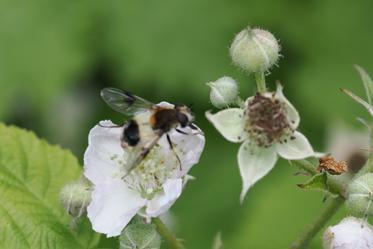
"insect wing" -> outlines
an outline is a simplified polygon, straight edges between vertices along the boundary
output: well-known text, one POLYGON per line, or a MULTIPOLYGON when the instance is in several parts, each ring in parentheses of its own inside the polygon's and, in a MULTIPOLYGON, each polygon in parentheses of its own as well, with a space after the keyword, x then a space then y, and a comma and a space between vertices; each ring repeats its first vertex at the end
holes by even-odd
POLYGON ((106 103, 114 110, 120 113, 127 115, 134 115, 138 113, 146 111, 152 108, 154 104, 140 97, 134 95, 126 91, 114 88, 105 88, 101 90, 101 96, 106 103))
POLYGON ((139 145, 132 147, 129 153, 126 165, 125 167, 126 171, 126 176, 137 166, 141 163, 141 162, 148 154, 158 142, 161 137, 161 136, 156 135, 158 136, 155 136, 143 146, 139 145))

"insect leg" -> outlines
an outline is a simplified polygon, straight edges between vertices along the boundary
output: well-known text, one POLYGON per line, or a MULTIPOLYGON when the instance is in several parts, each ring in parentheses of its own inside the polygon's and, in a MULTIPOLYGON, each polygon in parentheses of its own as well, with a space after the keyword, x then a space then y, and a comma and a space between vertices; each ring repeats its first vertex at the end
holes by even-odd
POLYGON ((198 129, 192 122, 191 124, 190 122, 189 127, 194 130, 198 130, 198 129))
MULTIPOLYGON (((187 133, 177 128, 175 130, 179 133, 186 135, 189 135, 189 133, 187 133)), ((167 133, 167 135, 168 135, 168 134, 167 133)))
POLYGON ((181 163, 181 161, 178 155, 175 150, 170 137, 168 133, 166 135, 168 143, 169 143, 170 147, 171 151, 172 150, 176 157, 178 161, 179 165, 179 169, 182 170, 181 163))

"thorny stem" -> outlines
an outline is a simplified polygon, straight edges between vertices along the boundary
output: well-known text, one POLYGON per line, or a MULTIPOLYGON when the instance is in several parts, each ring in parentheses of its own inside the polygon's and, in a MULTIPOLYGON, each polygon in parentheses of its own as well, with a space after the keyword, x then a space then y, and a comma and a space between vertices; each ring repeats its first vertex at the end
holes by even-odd
POLYGON ((295 160, 290 162, 294 162, 296 165, 297 166, 302 169, 311 174, 312 176, 318 173, 316 170, 316 169, 313 164, 308 161, 304 159, 302 160, 295 160))
POLYGON ((180 249, 184 248, 182 246, 176 237, 165 225, 160 219, 156 217, 157 218, 152 218, 152 222, 156 227, 158 232, 163 238, 167 243, 171 249, 180 249))
POLYGON ((266 88, 265 77, 264 72, 259 72, 255 73, 255 78, 257 86, 258 92, 261 93, 267 92, 266 91, 267 89, 266 88))
POLYGON ((296 241, 294 241, 290 248, 295 249, 302 249, 307 248, 309 244, 311 241, 315 236, 324 226, 333 215, 334 215, 344 202, 344 198, 343 198, 339 196, 336 198, 334 198, 330 200, 329 201, 326 205, 324 209, 314 222, 306 228, 306 230, 300 235, 296 241))

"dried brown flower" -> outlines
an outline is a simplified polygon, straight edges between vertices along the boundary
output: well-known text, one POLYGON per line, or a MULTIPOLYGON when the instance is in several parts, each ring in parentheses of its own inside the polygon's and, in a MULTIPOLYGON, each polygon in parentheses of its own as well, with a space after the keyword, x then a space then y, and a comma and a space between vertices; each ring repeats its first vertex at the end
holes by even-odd
POLYGON ((321 157, 319 160, 319 165, 317 169, 318 172, 321 172, 325 171, 333 175, 339 175, 347 171, 347 163, 344 161, 337 162, 332 156, 328 155, 327 156, 321 157))

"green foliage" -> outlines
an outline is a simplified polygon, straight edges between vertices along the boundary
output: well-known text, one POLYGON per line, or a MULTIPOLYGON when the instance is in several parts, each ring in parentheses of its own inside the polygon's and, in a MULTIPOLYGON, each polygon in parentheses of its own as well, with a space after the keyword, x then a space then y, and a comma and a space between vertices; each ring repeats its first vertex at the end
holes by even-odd
POLYGON ((34 134, 14 127, 10 127, 0 124, 0 226, 1 230, 0 237, 0 248, 10 248, 15 249, 34 248, 47 249, 54 248, 59 249, 74 248, 94 248, 99 238, 91 230, 88 222, 83 220, 74 230, 69 227, 71 221, 59 201, 59 194, 62 187, 68 182, 79 177, 81 170, 76 158, 70 152, 49 144, 43 140, 38 139, 34 134))
POLYGON ((357 65, 355 65, 355 67, 360 75, 362 81, 365 89, 368 101, 368 102, 371 106, 372 103, 373 93, 373 83, 370 77, 366 71, 361 67, 357 65))
MULTIPOLYGON (((234 1, 223 0, 215 1, 202 0, 128 1, 92 1, 2 0, 0 4, 0 118, 30 128, 49 140, 61 144, 69 138, 69 148, 74 148, 79 156, 84 152, 88 130, 100 119, 115 118, 122 123, 121 115, 113 115, 100 100, 98 94, 100 87, 108 84, 123 88, 154 101, 167 100, 194 104, 198 124, 206 133, 206 150, 199 165, 190 172, 199 180, 189 184, 171 210, 174 216, 178 234, 186 240, 188 248, 203 249, 211 247, 211 242, 218 230, 223 231, 225 247, 234 249, 247 248, 286 248, 307 223, 311 222, 322 208, 320 193, 312 192, 305 194, 303 190, 295 187, 299 180, 292 176, 294 170, 285 163, 280 162, 270 174, 253 188, 245 205, 240 205, 238 199, 241 183, 236 163, 237 147, 221 139, 211 125, 204 122, 203 112, 212 106, 208 103, 208 89, 205 83, 225 75, 234 77, 240 84, 240 91, 243 96, 251 95, 253 83, 231 64, 228 48, 235 34, 249 24, 270 30, 280 41, 283 56, 268 78, 269 87, 274 87, 273 82, 278 79, 284 84, 286 95, 299 111, 302 118, 301 129, 319 152, 323 149, 325 125, 331 123, 333 118, 342 119, 352 125, 359 126, 354 117, 368 117, 367 112, 338 91, 341 86, 350 89, 359 96, 363 96, 363 89, 351 66, 354 62, 360 64, 370 72, 373 68, 373 59, 369 52, 373 39, 371 24, 371 12, 373 2, 368 0, 348 1, 276 1, 272 0, 234 1), (91 77, 97 65, 108 69, 109 79, 100 79, 95 82, 84 79, 91 77), (56 108, 56 101, 64 103, 56 108), (76 115, 69 115, 74 110, 76 115)), ((119 248, 112 239, 101 248, 119 248)), ((316 239, 313 248, 320 248, 321 242, 316 239)))
POLYGON ((329 189, 327 183, 327 174, 326 172, 322 172, 322 173, 314 175, 306 183, 302 184, 298 184, 299 187, 305 189, 312 190, 316 190, 325 192, 329 191, 329 189))
POLYGON ((161 237, 158 233, 154 225, 152 224, 142 224, 138 223, 136 224, 131 224, 126 227, 123 231, 120 237, 120 249, 159 249, 161 245, 161 237))

